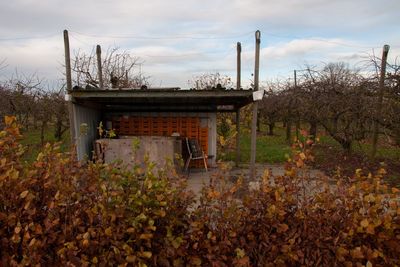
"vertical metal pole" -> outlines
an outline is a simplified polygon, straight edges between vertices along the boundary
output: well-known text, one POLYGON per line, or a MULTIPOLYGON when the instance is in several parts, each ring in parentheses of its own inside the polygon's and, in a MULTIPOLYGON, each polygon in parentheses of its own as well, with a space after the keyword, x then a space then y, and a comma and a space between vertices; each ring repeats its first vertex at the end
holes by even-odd
MULTIPOLYGON (((240 158, 240 107, 236 112, 236 164, 237 168, 239 166, 240 158)), ((237 41, 237 77, 236 90, 240 90, 241 88, 241 43, 237 41)))
MULTIPOLYGON (((258 106, 258 102, 254 102, 256 103, 253 103, 253 108, 251 134, 251 145, 250 170, 249 179, 254 181, 255 171, 256 149, 257 120, 258 106)), ((254 91, 258 91, 259 87, 259 64, 260 50, 261 34, 259 30, 258 29, 255 33, 256 48, 255 51, 255 59, 254 82, 254 91)))
POLYGON ((375 118, 374 123, 373 136, 373 140, 371 156, 374 158, 376 154, 378 138, 379 136, 379 121, 381 117, 382 111, 383 100, 384 90, 384 85, 386 69, 387 58, 390 47, 389 45, 384 45, 382 55, 381 68, 379 86, 378 100, 375 118))
POLYGON ((102 66, 101 53, 101 49, 100 45, 97 45, 96 47, 97 63, 98 71, 99 81, 99 85, 100 89, 104 89, 103 77, 102 72, 102 66))

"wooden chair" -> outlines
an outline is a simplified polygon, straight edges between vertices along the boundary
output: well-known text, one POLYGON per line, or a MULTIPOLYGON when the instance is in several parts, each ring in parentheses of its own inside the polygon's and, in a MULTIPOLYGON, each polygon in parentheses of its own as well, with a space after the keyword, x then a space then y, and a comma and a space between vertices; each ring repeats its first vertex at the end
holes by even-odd
POLYGON ((204 165, 206 172, 208 171, 207 162, 207 156, 202 149, 198 141, 199 140, 186 138, 186 142, 187 148, 189 155, 188 159, 186 160, 185 167, 185 171, 188 171, 190 162, 192 160, 198 160, 202 159, 204 163, 204 165))

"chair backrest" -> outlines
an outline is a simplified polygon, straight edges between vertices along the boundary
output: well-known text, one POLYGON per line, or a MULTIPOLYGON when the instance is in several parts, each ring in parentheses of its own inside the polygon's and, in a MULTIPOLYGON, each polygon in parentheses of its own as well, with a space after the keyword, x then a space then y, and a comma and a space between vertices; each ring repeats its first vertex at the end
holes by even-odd
POLYGON ((187 147, 190 154, 192 154, 192 157, 196 158, 197 157, 202 157, 203 155, 201 147, 197 139, 190 139, 186 138, 187 147))

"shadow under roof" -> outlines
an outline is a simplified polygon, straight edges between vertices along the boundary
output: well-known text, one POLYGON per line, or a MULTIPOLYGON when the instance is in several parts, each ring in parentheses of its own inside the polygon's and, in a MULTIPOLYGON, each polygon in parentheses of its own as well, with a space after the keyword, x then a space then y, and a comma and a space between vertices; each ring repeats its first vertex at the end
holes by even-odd
POLYGON ((178 88, 150 88, 148 89, 112 89, 108 90, 92 89, 75 89, 69 92, 73 103, 77 104, 109 111, 160 111, 215 112, 232 112, 253 102, 252 94, 253 90, 182 90, 178 88))

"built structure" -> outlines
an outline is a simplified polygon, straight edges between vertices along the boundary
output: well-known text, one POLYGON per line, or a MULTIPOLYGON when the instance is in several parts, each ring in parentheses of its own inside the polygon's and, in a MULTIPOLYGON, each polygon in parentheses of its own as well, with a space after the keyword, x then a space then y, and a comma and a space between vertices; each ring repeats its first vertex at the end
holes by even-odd
POLYGON ((182 90, 178 88, 121 89, 105 89, 87 90, 76 87, 68 92, 70 104, 70 117, 72 138, 76 144, 78 160, 90 159, 94 150, 93 145, 96 139, 100 138, 98 128, 101 123, 105 130, 114 130, 116 138, 134 136, 163 136, 168 137, 173 136, 197 139, 209 157, 209 164, 214 164, 217 157, 217 128, 216 113, 221 112, 237 112, 244 106, 253 102, 253 91, 249 90, 182 90))

